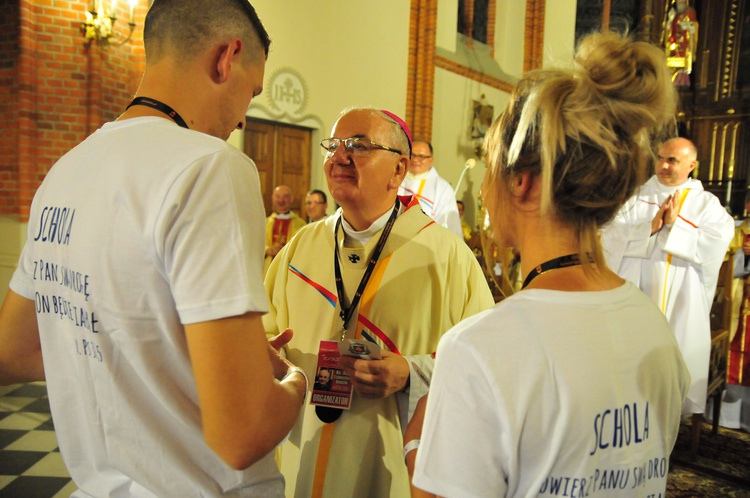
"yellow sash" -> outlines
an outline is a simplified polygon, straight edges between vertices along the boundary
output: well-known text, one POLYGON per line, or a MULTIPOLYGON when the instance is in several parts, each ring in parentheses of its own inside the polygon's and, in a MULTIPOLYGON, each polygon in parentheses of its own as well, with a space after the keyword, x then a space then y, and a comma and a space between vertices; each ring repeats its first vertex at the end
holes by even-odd
MULTIPOLYGON (((667 286, 668 282, 668 274, 672 259, 672 254, 668 254, 667 259, 667 263, 664 280, 664 286, 662 296, 661 312, 665 313, 666 307, 667 286)), ((688 193, 690 189, 684 189, 681 193, 679 206, 678 209, 678 217, 685 200, 688 193)))
MULTIPOLYGON (((320 438, 311 496, 313 498, 319 498, 323 496, 323 491, 334 431, 335 422, 324 424, 320 438)), ((367 316, 377 289, 392 255, 392 253, 378 261, 363 293, 358 313, 367 316)), ((360 338, 363 327, 358 320, 355 327, 355 338, 360 338)))

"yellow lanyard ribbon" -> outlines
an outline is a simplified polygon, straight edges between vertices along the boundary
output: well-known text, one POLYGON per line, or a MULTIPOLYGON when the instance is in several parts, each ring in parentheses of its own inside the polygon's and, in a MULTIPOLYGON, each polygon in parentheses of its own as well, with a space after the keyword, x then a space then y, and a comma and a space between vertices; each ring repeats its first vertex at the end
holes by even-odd
MULTIPOLYGON (((319 444, 311 496, 313 498, 322 498, 323 492, 334 431, 335 422, 323 425, 319 444)), ((378 261, 368 282, 363 293, 358 313, 367 316, 373 300, 391 257, 392 253, 378 261)), ((357 321, 355 337, 360 338, 363 326, 357 321)))
MULTIPOLYGON (((665 313, 666 307, 666 303, 667 289, 669 269, 671 264, 673 254, 669 253, 667 257, 667 265, 665 273, 664 282, 664 286, 662 296, 662 300, 661 309, 662 313, 665 313)), ((688 193, 690 189, 684 189, 681 193, 679 206, 678 209, 678 216, 680 212, 688 193)))

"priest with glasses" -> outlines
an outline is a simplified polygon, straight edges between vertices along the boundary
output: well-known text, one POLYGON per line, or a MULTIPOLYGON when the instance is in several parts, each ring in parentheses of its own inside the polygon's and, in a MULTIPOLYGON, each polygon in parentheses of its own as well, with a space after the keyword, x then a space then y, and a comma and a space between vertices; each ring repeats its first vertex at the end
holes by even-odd
POLYGON ((415 198, 397 196, 411 159, 411 137, 408 127, 396 114, 371 108, 351 108, 343 111, 332 128, 332 137, 321 141, 326 179, 330 193, 341 208, 322 222, 305 226, 276 256, 265 279, 270 309, 263 322, 270 336, 292 327, 295 335, 285 348, 288 358, 312 377, 320 366, 334 364, 348 375, 337 376, 331 392, 309 397, 311 403, 322 400, 321 404, 308 404, 286 443, 281 447, 278 462, 286 480, 287 496, 409 496, 409 480, 403 461, 402 433, 418 399, 428 391, 436 346, 442 334, 459 321, 493 305, 493 297, 474 255, 464 242, 422 212, 415 198), (379 357, 330 356, 329 352, 340 342, 353 340, 361 350, 379 350, 379 357), (347 410, 335 407, 342 400, 349 403, 347 410))

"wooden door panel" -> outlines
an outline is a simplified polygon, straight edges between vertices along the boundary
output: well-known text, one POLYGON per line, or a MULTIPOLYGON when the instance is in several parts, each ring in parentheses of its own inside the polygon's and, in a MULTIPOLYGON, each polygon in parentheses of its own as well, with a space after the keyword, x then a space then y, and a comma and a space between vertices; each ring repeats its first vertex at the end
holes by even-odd
POLYGON ((270 213, 271 203, 271 195, 273 190, 274 148, 274 140, 275 131, 273 126, 269 124, 261 122, 248 120, 246 129, 244 135, 244 153, 253 159, 257 167, 259 175, 262 196, 266 213, 270 213))
POLYGON ((289 186, 294 194, 294 201, 291 208, 301 214, 306 192, 309 188, 310 168, 310 131, 293 128, 281 128, 279 132, 277 144, 277 170, 279 174, 277 178, 277 183, 289 186))
POLYGON ((251 119, 248 119, 244 137, 244 152, 255 161, 259 174, 261 187, 266 214, 270 214, 272 210, 271 196, 275 187, 279 185, 287 185, 292 189, 294 196, 292 210, 302 215, 301 208, 310 183, 310 158, 311 130, 280 124, 251 119))

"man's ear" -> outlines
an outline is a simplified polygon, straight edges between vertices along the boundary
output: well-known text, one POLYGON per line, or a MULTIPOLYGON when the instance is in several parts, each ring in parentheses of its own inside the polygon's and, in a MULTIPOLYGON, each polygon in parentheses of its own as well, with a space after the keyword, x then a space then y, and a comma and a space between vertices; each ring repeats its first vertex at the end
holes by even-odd
POLYGON ((692 161, 690 166, 689 175, 694 171, 697 165, 697 160, 693 160, 695 161, 692 161))
POLYGON ((389 189, 398 189, 405 177, 408 169, 409 162, 409 158, 405 155, 401 155, 399 161, 396 165, 392 176, 389 182, 389 189))
POLYGON ((216 64, 216 68, 217 82, 222 83, 226 82, 229 77, 232 63, 236 61, 241 54, 243 47, 242 41, 238 38, 234 38, 228 42, 228 44, 220 47, 216 64))

